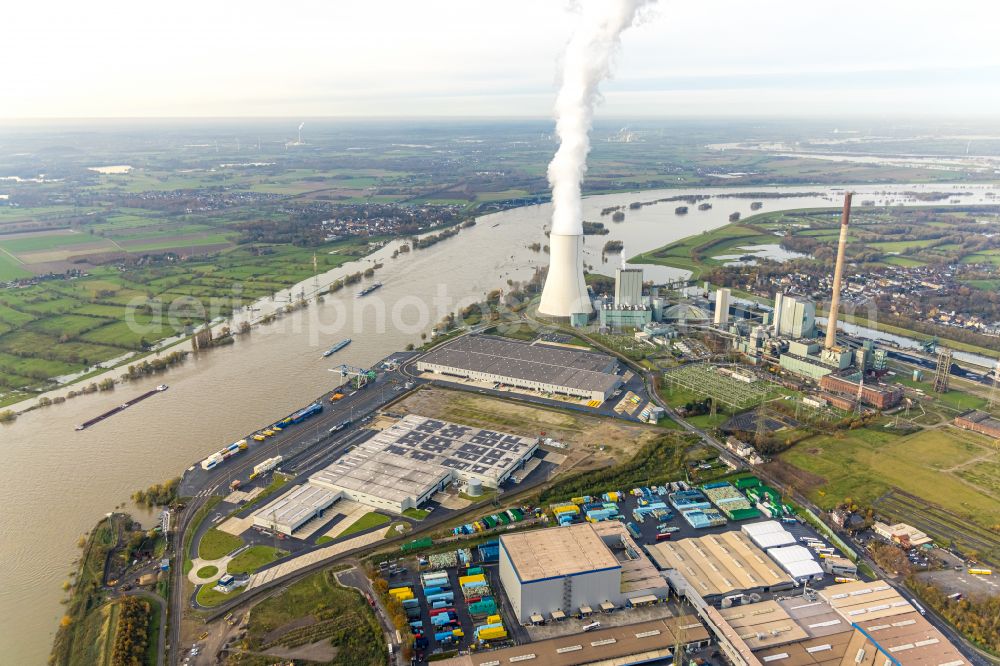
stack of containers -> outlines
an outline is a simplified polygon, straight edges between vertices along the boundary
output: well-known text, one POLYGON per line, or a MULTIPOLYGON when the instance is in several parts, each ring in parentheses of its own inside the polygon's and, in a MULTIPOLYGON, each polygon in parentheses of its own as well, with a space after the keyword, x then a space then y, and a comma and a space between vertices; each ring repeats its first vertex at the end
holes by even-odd
POLYGON ((620 501, 623 497, 623 493, 619 491, 611 491, 602 495, 602 499, 606 502, 616 502, 620 501))
POLYGON ((430 618, 436 635, 445 630, 451 631, 459 626, 458 619, 454 608, 450 607, 449 608, 433 609, 430 612, 430 618))
POLYGON ((494 615, 487 618, 487 623, 476 627, 475 634, 477 641, 481 643, 493 640, 499 640, 507 637, 507 633, 498 615, 494 615), (490 620, 496 620, 491 623, 490 620))
POLYGON ((415 597, 410 599, 402 600, 402 605, 406 614, 409 619, 419 618, 421 613, 420 609, 419 602, 415 597))
POLYGON ((640 500, 640 505, 634 511, 634 513, 644 516, 652 514, 658 510, 667 510, 667 505, 661 501, 648 501, 644 504, 641 504, 643 500, 640 500))
POLYGON ((497 610, 496 604, 492 596, 484 596, 478 601, 469 603, 468 608, 470 614, 475 621, 480 621, 489 616, 496 614, 497 610))
POLYGON ((588 495, 584 496, 571 498, 571 502, 578 505, 582 505, 593 501, 592 497, 588 495))
POLYGON ((409 587, 398 587, 394 588, 390 588, 387 592, 401 602, 408 600, 414 599, 413 589, 409 587))
POLYGON ((457 629, 446 630, 435 633, 435 639, 439 644, 446 645, 459 640, 464 634, 461 629, 455 628, 457 629))
POLYGON ((554 514, 559 525, 571 524, 580 513, 580 508, 575 504, 569 503, 567 504, 554 505, 552 508, 554 514))
POLYGON ((663 522, 669 520, 673 517, 673 513, 667 508, 659 508, 651 510, 651 516, 660 522, 663 522))
POLYGON ((459 583, 463 592, 463 596, 467 602, 474 598, 481 599, 485 596, 489 596, 491 592, 484 574, 480 572, 459 577, 459 583))
POLYGON ((586 514, 586 520, 590 522, 598 522, 614 518, 619 514, 617 504, 610 502, 606 502, 599 508, 588 510, 586 514))

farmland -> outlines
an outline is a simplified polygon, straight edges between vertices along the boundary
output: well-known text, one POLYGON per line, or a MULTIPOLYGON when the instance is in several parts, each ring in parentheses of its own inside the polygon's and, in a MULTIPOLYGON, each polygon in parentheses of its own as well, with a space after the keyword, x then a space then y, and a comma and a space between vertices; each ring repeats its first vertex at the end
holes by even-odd
POLYGON ((990 438, 949 426, 922 430, 912 434, 897 434, 888 428, 872 426, 833 435, 815 435, 802 441, 780 455, 778 466, 787 465, 807 473, 801 477, 812 480, 798 489, 822 507, 829 508, 849 497, 855 502, 872 505, 888 493, 898 491, 914 496, 982 529, 989 529, 1000 523, 1000 490, 990 474, 1000 460, 1000 452, 990 438))
POLYGON ((153 262, 125 270, 109 267, 95 268, 87 276, 72 280, 44 281, 18 290, 0 290, 0 404, 21 398, 26 388, 45 384, 48 378, 80 372, 100 362, 143 351, 159 339, 186 332, 209 316, 226 316, 233 309, 313 275, 313 252, 317 254, 317 268, 322 271, 336 267, 368 252, 368 240, 344 240, 316 249, 275 246, 264 263, 253 251, 241 246, 219 254, 180 261, 153 262))

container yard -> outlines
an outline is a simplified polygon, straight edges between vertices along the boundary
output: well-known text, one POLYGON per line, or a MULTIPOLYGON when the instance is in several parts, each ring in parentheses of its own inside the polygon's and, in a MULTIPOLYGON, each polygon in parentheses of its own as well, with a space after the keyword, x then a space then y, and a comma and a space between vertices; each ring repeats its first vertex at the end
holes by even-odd
POLYGON ((738 521, 748 520, 761 517, 761 512, 755 508, 737 488, 728 482, 705 484, 701 488, 709 499, 729 520, 738 521))
MULTIPOLYGON (((261 442, 290 426, 301 423, 322 411, 323 407, 322 403, 317 401, 276 422, 272 425, 256 432, 211 455, 201 462, 201 468, 206 471, 210 471, 236 454, 248 448, 248 440, 261 442)), ((275 467, 258 472, 255 466, 254 472, 258 475, 275 467)), ((273 458, 261 464, 269 463, 273 458)), ((280 462, 280 458, 275 466, 280 462)))
POLYGON ((408 617, 410 630, 414 637, 414 646, 419 656, 445 651, 490 648, 505 645, 509 636, 494 585, 495 563, 498 544, 494 542, 481 545, 475 549, 460 549, 437 553, 418 559, 419 573, 412 581, 391 584, 389 593, 399 598, 408 617))

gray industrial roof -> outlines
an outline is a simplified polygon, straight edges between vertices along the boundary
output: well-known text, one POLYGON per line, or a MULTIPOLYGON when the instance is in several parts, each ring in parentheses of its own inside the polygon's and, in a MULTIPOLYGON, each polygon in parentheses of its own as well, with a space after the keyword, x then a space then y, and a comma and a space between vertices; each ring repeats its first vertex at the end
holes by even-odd
POLYGON ((620 377, 614 374, 618 363, 610 356, 598 353, 572 350, 542 345, 533 345, 489 336, 466 335, 426 353, 419 361, 426 363, 583 390, 608 391, 620 382, 620 377))
POLYGON ((310 482, 325 487, 359 491, 396 501, 420 497, 453 471, 459 476, 474 475, 494 485, 537 446, 532 439, 410 414, 358 446, 342 458, 310 477, 310 482))
POLYGON ((317 512, 330 506, 339 498, 339 494, 307 483, 299 486, 270 503, 254 514, 260 524, 274 524, 278 526, 286 526, 290 530, 298 527, 300 523, 314 516, 317 512))

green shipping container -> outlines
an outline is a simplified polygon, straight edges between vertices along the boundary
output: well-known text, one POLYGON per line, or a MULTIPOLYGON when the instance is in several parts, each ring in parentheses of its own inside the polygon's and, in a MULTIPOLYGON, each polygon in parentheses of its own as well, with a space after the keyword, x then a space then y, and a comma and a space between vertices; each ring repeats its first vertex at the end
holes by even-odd
POLYGON ((428 537, 418 539, 405 544, 401 547, 401 551, 405 553, 429 547, 433 544, 433 540, 428 537))
POLYGON ((760 480, 756 477, 750 476, 752 477, 747 477, 736 480, 734 484, 737 488, 743 490, 760 486, 760 480))
POLYGON ((748 509, 738 509, 733 511, 729 514, 730 520, 737 521, 747 520, 760 517, 761 515, 760 511, 754 508, 748 509))
POLYGON ((478 616, 491 615, 496 613, 496 604, 494 600, 490 599, 474 603, 469 605, 468 608, 471 615, 478 616))

